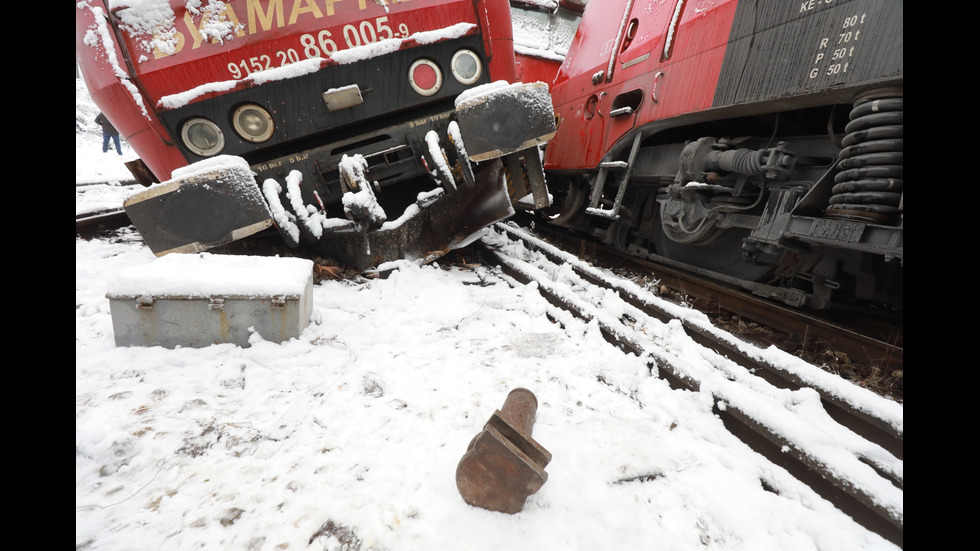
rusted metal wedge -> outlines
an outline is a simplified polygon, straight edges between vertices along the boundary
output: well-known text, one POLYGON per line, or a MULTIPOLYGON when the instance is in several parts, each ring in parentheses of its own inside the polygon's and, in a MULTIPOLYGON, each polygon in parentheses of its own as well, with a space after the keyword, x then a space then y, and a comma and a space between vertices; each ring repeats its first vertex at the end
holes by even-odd
POLYGON ((544 469, 551 460, 551 454, 530 436, 537 408, 537 400, 532 392, 523 388, 516 388, 509 393, 502 408, 494 412, 480 433, 475 436, 458 464, 456 478, 458 490, 466 503, 489 510, 513 514, 521 511, 528 496, 536 493, 547 480, 548 476, 544 469))

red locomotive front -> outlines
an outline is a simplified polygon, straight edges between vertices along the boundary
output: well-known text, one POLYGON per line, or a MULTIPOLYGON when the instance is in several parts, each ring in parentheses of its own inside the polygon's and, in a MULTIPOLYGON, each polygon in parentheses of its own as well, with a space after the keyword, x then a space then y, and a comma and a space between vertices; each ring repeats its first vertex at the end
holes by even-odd
MULTIPOLYGON (((540 162, 526 166, 527 152, 552 136, 555 122, 546 90, 516 82, 510 15, 506 0, 336 0, 295 2, 242 0, 201 2, 108 0, 77 3, 76 28, 80 67, 93 98, 141 157, 143 183, 162 182, 170 187, 127 202, 127 212, 155 254, 207 249, 274 225, 291 246, 309 241, 316 249, 363 266, 404 255, 409 248, 444 248, 467 233, 514 211, 496 198, 504 176, 488 161, 517 162, 525 171, 540 172, 540 162), (413 230, 391 227, 416 217, 417 211, 424 213, 413 230), (415 233, 440 236, 422 243, 404 244, 415 233), (494 204, 489 217, 471 218, 485 204, 494 204), (486 119, 503 110, 510 112, 512 122, 486 119), (459 108, 456 102, 464 92, 479 98, 459 108), (537 105, 515 99, 519 96, 537 97, 537 105), (215 182, 235 182, 216 193, 215 182)), ((519 201, 530 188, 510 191, 519 201)))

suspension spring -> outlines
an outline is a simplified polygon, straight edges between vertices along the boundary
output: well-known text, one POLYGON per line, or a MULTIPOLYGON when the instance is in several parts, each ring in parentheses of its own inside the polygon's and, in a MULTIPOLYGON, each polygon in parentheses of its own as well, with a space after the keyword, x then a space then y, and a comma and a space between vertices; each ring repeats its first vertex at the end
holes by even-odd
POLYGON ((838 167, 841 171, 836 176, 826 215, 831 218, 850 219, 888 225, 897 225, 901 214, 900 208, 903 190, 903 97, 870 98, 856 100, 850 115, 850 121, 846 126, 838 167))

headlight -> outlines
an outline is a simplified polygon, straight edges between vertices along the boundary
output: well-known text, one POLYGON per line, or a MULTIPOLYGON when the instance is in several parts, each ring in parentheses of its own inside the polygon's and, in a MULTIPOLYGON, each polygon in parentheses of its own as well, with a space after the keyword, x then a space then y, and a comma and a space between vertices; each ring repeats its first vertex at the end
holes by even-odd
POLYGON ((453 76, 462 84, 469 85, 478 81, 482 73, 482 64, 477 54, 469 50, 464 49, 456 52, 453 56, 451 64, 453 76))
POLYGON ((426 59, 417 59, 410 67, 408 76, 411 85, 414 90, 421 95, 426 96, 431 96, 438 92, 441 87, 443 79, 441 71, 435 63, 426 59))
POLYGON ((220 152, 224 146, 224 139, 223 134, 216 124, 209 120, 204 118, 195 118, 184 123, 181 133, 182 140, 187 147, 196 154, 206 157, 214 156, 220 152))
POLYGON ((233 113, 232 120, 235 131, 244 139, 251 142, 256 143, 267 141, 273 134, 275 127, 272 117, 264 108, 254 104, 246 104, 237 108, 233 113))

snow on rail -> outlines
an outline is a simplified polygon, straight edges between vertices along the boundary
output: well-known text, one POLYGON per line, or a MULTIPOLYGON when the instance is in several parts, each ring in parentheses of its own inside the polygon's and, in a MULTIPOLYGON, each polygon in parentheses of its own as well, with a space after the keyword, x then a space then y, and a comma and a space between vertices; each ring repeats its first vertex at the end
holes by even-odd
POLYGON ((902 435, 904 424, 903 405, 848 382, 774 346, 763 349, 742 340, 714 326, 706 315, 701 312, 680 306, 653 294, 631 281, 611 273, 601 271, 583 262, 579 259, 545 242, 539 240, 526 231, 512 224, 497 224, 498 228, 522 239, 532 240, 550 255, 556 256, 569 265, 603 279, 655 306, 682 321, 699 327, 723 339, 752 358, 763 360, 773 367, 791 374, 809 386, 829 395, 840 398, 857 410, 868 414, 886 423, 902 435))
MULTIPOLYGON (((778 388, 734 362, 695 342, 685 330, 681 320, 697 320, 700 324, 711 325, 704 314, 673 305, 622 278, 594 268, 511 225, 498 224, 494 227, 532 242, 563 260, 561 265, 546 259, 543 254, 528 249, 520 242, 511 242, 505 235, 490 232, 483 237, 484 242, 505 253, 512 268, 524 273, 553 296, 594 320, 606 331, 619 337, 658 367, 666 368, 699 392, 711 396, 720 409, 731 409, 765 427, 784 442, 784 452, 793 451, 813 469, 899 526, 903 524, 903 491, 869 465, 874 464, 899 481, 903 479, 903 462, 886 450, 843 427, 830 417, 822 405, 820 395, 813 387, 794 390, 778 388), (573 266, 624 287, 632 287, 631 292, 676 313, 678 318, 664 324, 622 300, 613 289, 597 290, 574 272, 573 266), (636 321, 632 330, 620 322, 625 316, 636 321)), ((869 391, 842 381, 833 384, 814 373, 811 378, 833 387, 865 407, 892 418, 899 427, 902 423, 902 406, 869 391)), ((786 364, 798 372, 825 372, 781 351, 767 354, 773 365, 786 364)))

